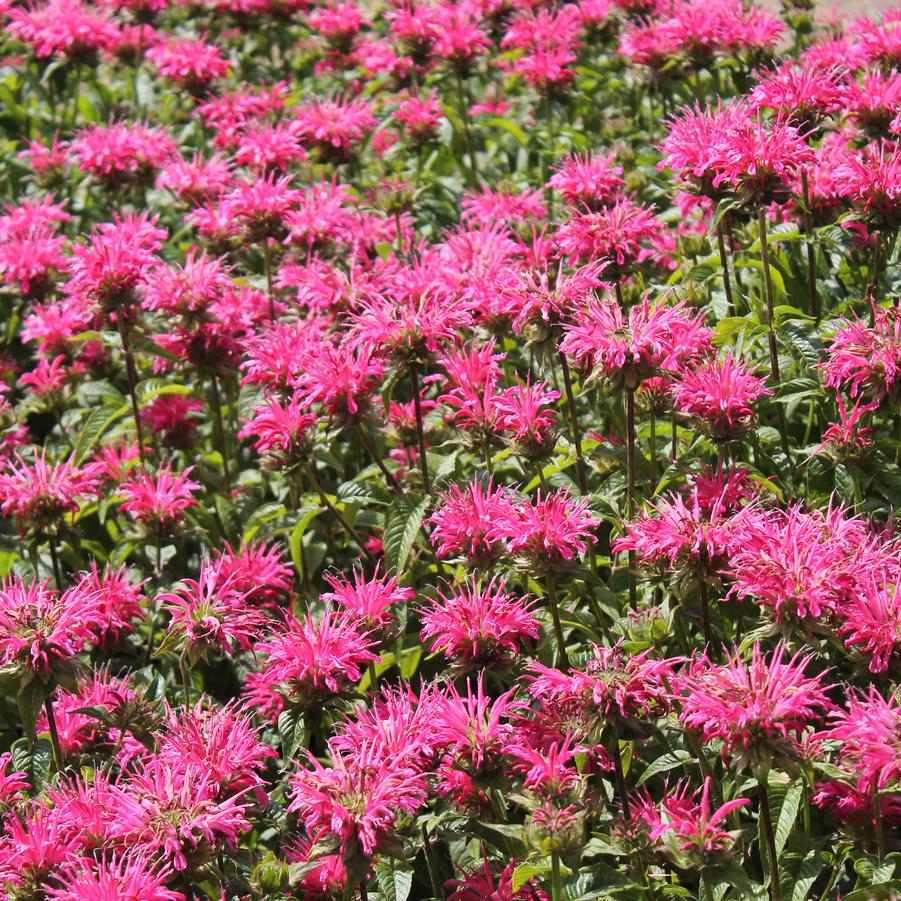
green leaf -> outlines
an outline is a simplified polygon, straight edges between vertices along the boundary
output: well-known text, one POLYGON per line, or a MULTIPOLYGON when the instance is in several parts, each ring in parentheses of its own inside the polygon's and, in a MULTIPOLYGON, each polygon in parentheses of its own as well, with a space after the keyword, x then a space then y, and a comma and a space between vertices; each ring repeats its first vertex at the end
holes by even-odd
POLYGON ((787 881, 784 877, 784 871, 780 866, 780 879, 783 899, 790 897, 791 901, 804 901, 808 896, 808 892, 826 865, 826 858, 821 851, 811 850, 801 862, 796 871, 790 874, 787 881))
POLYGON ((525 148, 528 144, 528 138, 521 128, 511 120, 497 117, 484 120, 483 125, 489 128, 499 128, 505 130, 514 137, 525 148))
POLYGON ((781 855, 790 835, 798 813, 803 795, 804 787, 802 779, 797 779, 785 789, 776 788, 771 786, 770 793, 777 857, 781 855))
POLYGON ((388 511, 384 533, 384 555, 389 572, 402 573, 406 564, 416 536, 430 501, 429 496, 421 497, 409 494, 405 494, 394 499, 388 511))
POLYGON ((159 378, 150 378, 142 381, 137 384, 135 390, 139 403, 142 406, 151 400, 158 396, 171 394, 188 395, 192 393, 191 387, 187 385, 177 384, 171 383, 159 378))
POLYGON ((49 776, 52 760, 52 746, 50 741, 39 737, 30 747, 28 740, 23 737, 14 742, 11 748, 12 760, 12 767, 15 771, 26 772, 33 793, 38 793, 49 776))
POLYGON ((676 750, 671 754, 667 754, 657 758, 650 764, 637 781, 637 785, 640 785, 657 774, 669 771, 679 766, 692 759, 692 755, 688 752, 683 750, 676 750))
POLYGON ((293 758, 304 742, 306 734, 305 720, 303 712, 296 708, 289 708, 280 714, 277 721, 277 726, 282 744, 282 757, 287 760, 293 758))
POLYGON ((394 861, 381 859, 375 865, 376 876, 384 901, 407 901, 412 887, 413 871, 406 867, 397 866, 394 861))
POLYGON ((550 872, 550 865, 546 864, 536 864, 522 863, 517 866, 514 871, 512 877, 512 888, 514 892, 518 892, 521 888, 533 878, 540 877, 546 873, 550 872))
POLYGON ((26 738, 31 742, 35 736, 35 726, 37 717, 45 700, 51 693, 51 687, 46 685, 38 678, 24 679, 17 693, 17 704, 21 721, 26 738))
POLYGON ((119 404, 110 404, 92 410, 79 434, 73 451, 76 463, 82 463, 94 448, 105 431, 118 419, 128 412, 130 406, 119 404))
POLYGON ((302 507, 297 522, 292 531, 289 541, 289 547, 291 556, 299 575, 303 577, 304 568, 303 564, 302 543, 303 537, 310 523, 322 512, 322 508, 318 505, 302 507))

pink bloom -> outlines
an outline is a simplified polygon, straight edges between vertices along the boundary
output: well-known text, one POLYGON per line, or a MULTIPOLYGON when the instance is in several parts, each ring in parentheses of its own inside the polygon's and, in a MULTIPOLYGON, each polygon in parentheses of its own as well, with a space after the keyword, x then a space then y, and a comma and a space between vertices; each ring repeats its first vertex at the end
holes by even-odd
POLYGON ((827 349, 828 358, 821 366, 826 387, 847 392, 852 398, 863 397, 879 401, 894 399, 898 393, 897 382, 901 381, 901 315, 893 308, 875 307, 873 326, 867 326, 858 318, 841 320, 841 325, 827 349))
POLYGON ((425 777, 402 765, 396 765, 384 759, 376 747, 364 744, 351 754, 343 754, 330 749, 326 767, 307 751, 307 769, 300 769, 291 776, 289 811, 296 812, 309 834, 317 839, 328 837, 338 840, 344 860, 351 860, 361 853, 368 858, 377 853, 385 841, 393 835, 395 820, 400 812, 415 813, 426 799, 425 777))
POLYGON ((288 615, 285 629, 279 631, 269 640, 257 646, 257 652, 265 658, 261 672, 264 683, 276 688, 290 702, 312 710, 343 693, 360 679, 364 668, 370 662, 378 659, 371 649, 374 643, 346 613, 327 612, 316 621, 309 614, 303 622, 288 615))
POLYGON ((109 859, 93 860, 89 858, 81 858, 70 867, 64 869, 59 878, 59 886, 48 889, 47 898, 56 901, 110 901, 114 899, 140 899, 144 901, 184 901, 184 894, 164 887, 172 874, 168 866, 153 862, 150 854, 143 850, 131 850, 121 854, 113 852, 109 859))
POLYGON ((421 636, 430 643, 431 652, 442 651, 446 657, 469 668, 507 665, 515 659, 525 641, 538 639, 539 623, 533 611, 533 602, 507 591, 505 579, 492 579, 484 588, 474 579, 452 587, 447 595, 438 590, 436 599, 421 612, 421 636))
POLYGON ((493 524, 512 516, 515 500, 506 487, 494 488, 490 480, 486 486, 475 480, 462 488, 454 482, 439 498, 435 510, 429 520, 433 528, 431 541, 440 557, 465 556, 471 565, 477 566, 489 564, 504 554, 506 549, 506 536, 497 534, 493 524))
POLYGON ((100 641, 118 642, 122 636, 132 634, 135 630, 135 621, 144 618, 145 612, 142 605, 146 602, 140 583, 136 585, 132 582, 124 565, 116 571, 109 562, 101 573, 96 561, 91 561, 91 569, 79 575, 75 586, 77 590, 93 596, 102 611, 104 622, 98 633, 100 641))
POLYGON ((482 226, 498 223, 510 226, 514 226, 527 221, 544 219, 547 213, 539 190, 526 190, 519 192, 504 189, 494 190, 484 188, 465 192, 461 201, 462 217, 463 223, 477 223, 482 226))
POLYGON ((722 740, 724 758, 732 758, 732 765, 737 769, 762 760, 767 761, 773 758, 793 760, 803 756, 802 737, 809 727, 833 708, 825 693, 824 672, 812 677, 804 675, 809 661, 800 651, 787 660, 785 647, 780 644, 766 660, 759 644, 754 643, 749 661, 745 661, 736 649, 723 665, 713 665, 702 658, 683 681, 686 692, 680 718, 685 727, 699 732, 705 742, 722 740))
MULTIPOLYGON (((895 583, 887 583, 871 571, 867 571, 862 578, 856 580, 855 590, 849 593, 847 601, 836 611, 843 620, 837 631, 843 636, 847 647, 859 651, 869 658, 868 667, 871 673, 885 673, 901 652, 901 576, 895 575, 895 583)), ((865 561, 853 557, 854 572, 859 571, 865 561)))
POLYGON ((47 683, 57 669, 66 669, 73 658, 82 652, 87 644, 96 640, 105 620, 99 597, 77 586, 62 592, 52 590, 43 582, 24 583, 19 577, 9 577, 0 584, 0 664, 22 676, 31 673, 47 683))
POLYGON ((150 183, 157 173, 177 152, 176 144, 163 129, 136 123, 113 122, 108 125, 89 125, 70 142, 69 151, 71 157, 83 171, 111 186, 123 183, 150 183))
POLYGON ((292 566, 283 560, 283 550, 274 543, 258 542, 243 543, 236 551, 227 542, 222 551, 217 551, 216 572, 221 580, 230 580, 235 590, 245 595, 247 599, 262 605, 279 603, 286 595, 291 596, 294 582, 294 571, 292 566))
POLYGON ((642 206, 627 197, 622 197, 609 206, 593 212, 575 213, 556 233, 556 243, 561 253, 575 260, 606 264, 606 273, 617 279, 622 277, 647 255, 647 242, 659 235, 663 227, 651 209, 642 206))
POLYGON ((204 863, 220 851, 237 849, 240 836, 252 827, 247 817, 248 802, 236 794, 220 799, 221 789, 218 781, 207 765, 180 759, 173 761, 158 756, 149 758, 130 780, 127 792, 140 804, 142 827, 135 836, 136 845, 161 854, 163 860, 178 872, 204 863))
POLYGON ((731 812, 751 804, 748 798, 732 799, 715 810, 711 809, 710 799, 712 778, 708 775, 705 779, 699 802, 687 782, 676 786, 672 792, 668 791, 659 805, 645 813, 646 822, 650 828, 649 836, 653 842, 662 839, 665 847, 672 840, 678 853, 674 857, 676 862, 684 865, 701 866, 707 865, 711 857, 724 855, 733 849, 738 839, 738 834, 723 830, 721 826, 731 812))
POLYGON ((678 367, 707 354, 711 347, 710 341, 711 333, 704 325, 700 314, 690 314, 682 301, 671 308, 658 304, 652 307, 648 299, 630 308, 627 314, 615 303, 609 300, 589 302, 585 310, 577 314, 573 325, 564 327, 565 333, 560 345, 562 351, 585 366, 597 369, 616 387, 634 388, 642 381, 657 374, 661 369, 678 367))
POLYGON ((296 392, 284 404, 274 397, 270 398, 267 403, 256 408, 253 417, 245 423, 237 435, 242 438, 253 438, 255 450, 270 457, 276 466, 289 468, 303 461, 309 454, 315 441, 317 417, 296 392))
POLYGON ((575 720, 583 724, 587 735, 596 734, 598 727, 654 716, 670 710, 670 691, 667 686, 674 678, 673 661, 653 659, 648 651, 632 655, 625 653, 621 641, 612 647, 591 646, 592 655, 582 670, 572 669, 567 673, 534 662, 528 680, 531 693, 562 713, 571 713, 575 720))
POLYGON ((248 649, 260 640, 266 619, 259 609, 249 604, 246 595, 235 587, 236 576, 221 578, 218 566, 205 557, 201 562, 198 579, 184 579, 177 587, 175 592, 158 594, 157 600, 171 616, 164 647, 180 650, 192 664, 198 659, 204 659, 213 647, 226 652, 248 649))
POLYGON ((841 742, 840 759, 843 765, 849 767, 857 776, 856 789, 869 796, 897 784, 901 776, 901 692, 896 690, 887 699, 872 685, 867 693, 852 690, 847 697, 847 709, 836 710, 832 715, 829 728, 817 735, 822 739, 841 742))
POLYGON ((543 494, 539 491, 534 500, 523 500, 510 511, 505 518, 489 531, 490 536, 503 536, 512 552, 525 558, 531 564, 541 568, 575 560, 577 556, 588 551, 588 542, 594 542, 592 531, 600 523, 589 511, 589 498, 574 499, 566 488, 543 494))
POLYGON ((30 785, 27 774, 20 771, 9 771, 12 764, 12 756, 9 752, 0 753, 0 805, 12 805, 22 799, 20 793, 29 789, 30 785))
POLYGON ((555 172, 548 182, 548 186, 560 193, 566 203, 574 208, 586 207, 593 209, 612 203, 625 185, 622 177, 623 167, 615 165, 615 154, 604 155, 588 152, 583 155, 573 155, 566 158, 556 167, 555 172))
POLYGON ((96 467, 90 464, 80 467, 75 464, 74 459, 51 463, 47 460, 45 449, 35 454, 33 462, 27 462, 18 452, 0 467, 0 510, 6 516, 16 517, 21 529, 43 534, 52 534, 61 526, 66 515, 76 514, 83 501, 100 495, 99 473, 96 467))
POLYGON ((739 360, 728 354, 720 358, 704 362, 696 368, 683 373, 675 385, 674 402, 678 410, 700 423, 702 428, 717 442, 733 441, 743 436, 752 425, 757 416, 752 406, 761 396, 772 395, 772 391, 765 387, 765 380, 756 376, 739 360))
POLYGON ((346 158, 352 147, 360 144, 377 123, 369 103, 363 96, 352 99, 319 97, 309 99, 294 110, 295 126, 300 137, 308 146, 315 149, 326 159, 336 158, 340 161, 346 158))
POLYGON ((322 602, 335 605, 343 610, 364 632, 381 633, 395 618, 390 611, 392 607, 406 604, 414 597, 413 589, 400 586, 395 575, 379 574, 378 568, 370 578, 365 577, 361 569, 354 568, 352 582, 345 574, 325 574, 324 579, 331 589, 320 596, 322 602))
POLYGON ((120 507, 122 511, 130 514, 139 522, 163 531, 168 531, 182 521, 185 511, 198 504, 194 494, 201 489, 200 484, 187 478, 193 467, 174 475, 171 462, 159 468, 155 476, 143 471, 121 484, 120 490, 125 500, 120 507))
POLYGON ((11 36, 31 46, 36 58, 63 57, 74 62, 98 63, 98 53, 111 47, 117 39, 117 27, 104 14, 75 0, 50 0, 50 2, 34 8, 14 7, 8 11, 9 22, 5 28, 11 36))
POLYGON ((532 877, 517 889, 513 888, 514 873, 521 861, 514 858, 501 872, 496 874, 486 856, 480 868, 463 872, 460 878, 450 880, 445 883, 445 888, 455 890, 448 895, 448 901, 485 901, 489 899, 499 901, 548 901, 549 897, 541 887, 536 877, 532 877))
POLYGON ((559 392, 550 389, 546 382, 532 383, 528 381, 524 384, 518 384, 505 389, 498 395, 494 403, 497 413, 496 429, 511 443, 515 450, 528 458, 538 458, 546 456, 552 451, 557 434, 557 421, 554 405, 560 396, 559 392))
POLYGON ((219 48, 203 41, 184 38, 157 44, 147 51, 147 59, 154 64, 159 74, 178 84, 184 85, 191 91, 198 92, 214 80, 222 78, 228 73, 231 65, 229 61, 223 58, 219 48))

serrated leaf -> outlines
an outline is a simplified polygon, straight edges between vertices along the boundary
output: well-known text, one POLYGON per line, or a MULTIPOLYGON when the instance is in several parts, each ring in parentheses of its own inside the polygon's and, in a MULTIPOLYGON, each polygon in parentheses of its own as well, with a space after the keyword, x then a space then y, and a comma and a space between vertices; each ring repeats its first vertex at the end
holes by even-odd
POLYGON ((289 759, 294 757, 299 749, 304 743, 306 735, 305 721, 303 712, 295 708, 284 710, 278 717, 277 726, 282 743, 282 758, 289 759))
POLYGON ((383 540, 385 561, 389 572, 402 573, 406 564, 417 533, 420 528, 430 500, 428 496, 423 497, 407 494, 395 498, 388 511, 383 540))
POLYGON ((637 785, 641 785, 647 780, 660 773, 667 772, 679 766, 692 759, 692 755, 688 752, 683 750, 676 750, 671 754, 667 754, 657 758, 650 764, 637 781, 637 785))
POLYGON ((76 463, 82 463, 93 449, 106 430, 117 420, 128 412, 130 406, 119 404, 110 404, 93 410, 88 417, 76 440, 73 451, 76 463))
POLYGON ((778 858, 781 854, 790 835, 799 811, 804 789, 804 785, 802 779, 797 779, 783 791, 771 789, 770 793, 774 826, 774 835, 778 858))
POLYGON ((547 864, 538 864, 522 863, 515 868, 512 877, 512 888, 514 892, 518 892, 521 888, 533 878, 540 877, 546 873, 550 872, 551 867, 547 864))
POLYGON ((318 506, 307 506, 301 509, 297 522, 292 530, 289 541, 289 547, 292 560, 300 576, 303 577, 304 572, 302 548, 303 537, 311 522, 322 512, 322 508, 318 506))
POLYGON ((135 390, 139 403, 142 406, 157 396, 173 394, 182 395, 188 395, 192 393, 190 386, 168 382, 163 379, 157 378, 150 378, 142 381, 137 384, 135 390))
POLYGON ((20 685, 16 698, 20 718, 26 738, 30 741, 34 740, 37 717, 46 699, 51 694, 51 688, 37 678, 31 678, 20 685))
POLYGON ((379 860, 375 866, 376 876, 384 901, 407 901, 412 887, 413 871, 409 868, 398 866, 393 861, 385 860, 379 860))
POLYGON ((11 748, 13 770, 26 773, 33 793, 38 793, 49 776, 52 760, 52 744, 48 739, 38 738, 31 746, 25 737, 14 742, 11 748))
POLYGON ((822 852, 813 850, 802 860, 797 870, 791 874, 788 881, 784 881, 782 869, 780 866, 780 877, 783 897, 789 897, 789 891, 791 901, 804 901, 808 896, 808 892, 826 865, 826 859, 822 852))

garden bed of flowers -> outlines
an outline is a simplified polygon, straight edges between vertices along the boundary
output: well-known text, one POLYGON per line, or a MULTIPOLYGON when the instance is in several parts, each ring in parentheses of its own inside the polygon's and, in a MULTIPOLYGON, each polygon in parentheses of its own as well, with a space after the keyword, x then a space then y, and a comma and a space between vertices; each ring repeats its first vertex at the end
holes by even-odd
POLYGON ((15 901, 217 901, 299 899, 479 901, 888 899, 901 897, 901 537, 901 319, 897 238, 901 220, 901 12, 839 24, 796 0, 775 11, 736 0, 422 0, 358 3, 351 0, 3 0, 0 82, 0 734, 0 895, 15 901))

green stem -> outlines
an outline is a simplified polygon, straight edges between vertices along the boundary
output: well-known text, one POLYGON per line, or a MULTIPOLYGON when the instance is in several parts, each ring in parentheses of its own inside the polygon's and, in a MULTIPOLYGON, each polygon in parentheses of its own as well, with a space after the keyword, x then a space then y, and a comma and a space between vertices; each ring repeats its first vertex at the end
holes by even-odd
POLYGON ((410 363, 410 378, 416 418, 417 433, 420 461, 420 467, 422 475, 424 489, 427 495, 432 495, 432 487, 429 473, 425 437, 424 422, 422 410, 417 363, 410 363))
POLYGON ((58 729, 51 697, 48 695, 44 701, 44 707, 48 722, 48 730, 50 734, 55 763, 57 771, 62 771, 63 767, 63 755, 61 747, 58 729))
POLYGON ((231 493, 231 480, 228 449, 223 421, 221 397, 217 376, 211 375, 211 389, 216 437, 222 459, 224 485, 226 493, 231 493))
POLYGON ((562 897, 561 888, 561 875, 559 855, 557 851, 552 851, 551 856, 551 897, 552 901, 561 901, 562 897))
POLYGON ((884 840, 884 830, 878 788, 873 793, 873 810, 878 863, 881 865, 883 861, 885 853, 884 840))
POLYGON ((475 155, 469 111, 468 93, 461 73, 457 71, 456 76, 461 120, 463 124, 464 137, 469 164, 467 172, 470 189, 478 185, 477 165, 475 155))
POLYGON ((438 871, 437 861, 435 859, 433 847, 425 824, 421 822, 420 829, 428 872, 435 901, 444 901, 444 895, 438 871))
POLYGON ((272 281, 271 254, 271 249, 268 236, 263 241, 263 253, 264 269, 267 286, 267 291, 269 311, 269 317, 273 322, 276 318, 272 281))
POLYGON ((184 654, 179 656, 179 668, 184 695, 185 710, 189 710, 191 706, 191 694, 190 677, 184 654))
POLYGON ((370 560, 375 561, 374 555, 370 552, 357 532, 341 513, 329 500, 321 480, 312 464, 305 464, 305 470, 310 477, 318 492, 321 502, 333 515, 344 530, 357 545, 361 552, 370 560))
POLYGON ((545 580, 547 595, 552 617, 553 625, 557 647, 557 668, 568 669, 570 665, 565 645, 565 641, 559 611, 555 580, 551 573, 547 572, 545 580))
POLYGON ((727 314, 734 317, 736 310, 732 291, 728 265, 728 260, 726 251, 724 231, 722 221, 717 223, 716 230, 717 240, 722 271, 723 277, 724 287, 727 303, 727 314))
POLYGON ((56 546, 56 542, 54 537, 49 537, 48 542, 56 587, 58 591, 63 591, 63 584, 62 571, 56 546))
POLYGON ((558 358, 560 363, 568 409, 573 442, 575 448, 577 477, 580 493, 584 496, 588 494, 586 470, 582 446, 581 431, 579 425, 569 365, 564 352, 558 352, 558 358))
MULTIPOLYGON (((627 518, 629 522, 634 521, 636 508, 635 494, 636 472, 635 423, 635 388, 626 388, 627 424, 627 518)), ((631 608, 635 609, 637 605, 637 594, 635 570, 636 566, 636 553, 631 549, 628 553, 628 581, 629 601, 631 608)))
POLYGON ((708 651, 713 651, 715 648, 714 637, 711 626, 711 622, 709 606, 709 589, 706 581, 703 578, 700 583, 700 597, 701 613, 703 632, 708 651))
POLYGON ((763 271, 767 310, 768 342, 772 377, 777 386, 780 380, 780 375, 776 337, 774 327, 774 294, 770 267, 767 234, 766 211, 762 205, 758 211, 758 220, 761 260, 763 271))
POLYGON ((802 225, 808 237, 806 244, 808 279, 809 301, 810 311, 816 320, 820 319, 821 313, 816 281, 816 248, 810 218, 810 202, 808 176, 806 170, 802 169, 801 173, 803 212, 802 225))
POLYGON ((626 785, 621 752, 619 744, 619 738, 614 736, 611 749, 612 753, 617 791, 620 798, 623 813, 624 817, 627 821, 631 820, 631 810, 626 785))
POLYGON ((403 493, 394 475, 385 465, 375 448, 365 429, 361 423, 356 422, 356 431, 365 450, 384 476, 388 489, 396 493, 403 493))
POLYGON ((126 365, 126 371, 129 391, 138 444, 139 456, 142 470, 146 470, 146 462, 143 431, 136 389, 138 381, 136 367, 132 351, 128 327, 126 321, 126 313, 124 308, 121 304, 116 310, 116 318, 126 365))
POLYGON ((761 813, 761 818, 767 849, 766 855, 769 866, 769 884, 771 901, 781 901, 781 890, 779 882, 778 857, 776 847, 771 811, 769 801, 767 780, 765 776, 758 775, 758 790, 761 813))

